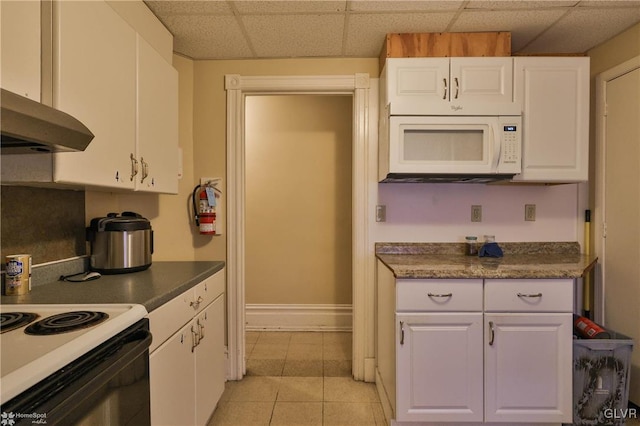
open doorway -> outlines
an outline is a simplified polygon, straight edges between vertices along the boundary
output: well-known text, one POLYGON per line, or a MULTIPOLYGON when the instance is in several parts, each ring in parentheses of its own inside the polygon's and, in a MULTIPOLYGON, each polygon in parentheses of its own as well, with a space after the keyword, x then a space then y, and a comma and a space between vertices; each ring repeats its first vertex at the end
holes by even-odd
POLYGON ((352 286, 352 376, 357 380, 374 381, 375 373, 374 358, 375 354, 373 313, 375 296, 373 285, 375 260, 373 243, 369 241, 374 199, 369 192, 369 185, 375 178, 376 146, 377 86, 372 87, 368 74, 355 74, 344 76, 266 76, 246 77, 238 75, 225 75, 225 88, 227 92, 227 246, 228 378, 232 380, 240 380, 246 372, 245 334, 246 318, 245 305, 246 287, 246 232, 245 214, 246 210, 245 119, 245 101, 248 96, 284 94, 347 95, 352 97, 352 226, 351 230, 352 286))
POLYGON ((245 290, 247 375, 335 375, 338 364, 343 375, 351 375, 352 235, 352 95, 314 94, 248 95, 245 100, 245 290), (305 334, 299 332, 326 332, 305 334))

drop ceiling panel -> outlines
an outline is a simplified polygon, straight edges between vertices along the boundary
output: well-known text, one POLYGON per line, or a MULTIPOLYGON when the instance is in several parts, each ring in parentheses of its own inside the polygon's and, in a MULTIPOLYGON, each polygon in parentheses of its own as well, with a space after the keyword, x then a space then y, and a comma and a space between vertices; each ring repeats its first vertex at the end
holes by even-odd
POLYGON ((228 15, 219 16, 211 15, 194 16, 178 15, 167 18, 167 27, 174 35, 174 50, 192 58, 214 59, 227 58, 248 58, 254 56, 234 16, 228 15))
POLYGON ((181 1, 162 0, 144 1, 174 36, 174 51, 194 59, 267 58, 284 57, 378 57, 386 33, 507 31, 511 32, 513 54, 583 53, 640 22, 640 0, 609 1, 549 0, 525 1, 445 0, 198 0, 181 1))
POLYGON ((411 14, 354 14, 349 16, 349 21, 344 55, 352 57, 378 57, 387 33, 443 32, 455 13, 432 13, 426 14, 415 13, 411 14))
POLYGON ((159 16, 180 15, 200 15, 204 14, 227 15, 231 15, 232 11, 228 3, 224 1, 167 1, 165 0, 161 1, 149 0, 145 2, 154 13, 159 16))
POLYGON ((446 11, 457 10, 463 2, 457 1, 385 1, 354 0, 349 2, 349 10, 360 12, 387 12, 394 13, 408 11, 417 11, 421 12, 430 11, 446 11))
POLYGON ((611 38, 620 32, 640 21, 640 7, 636 8, 616 9, 605 8, 601 9, 579 9, 571 11, 556 24, 552 26, 538 38, 522 50, 523 53, 535 53, 547 48, 547 52, 558 53, 584 52, 596 45, 611 38))
POLYGON ((323 14, 319 15, 249 15, 241 18, 257 57, 314 57, 337 56, 341 55, 342 37, 345 19, 343 15, 323 14))
POLYGON ((240 14, 266 14, 301 13, 319 13, 317 12, 327 13, 344 12, 346 8, 346 1, 320 0, 275 1, 246 1, 243 0, 230 2, 240 14))
POLYGON ((579 3, 577 0, 571 1, 548 1, 550 0, 542 1, 485 1, 471 0, 466 6, 466 10, 478 9, 493 10, 525 9, 535 10, 533 9, 545 9, 564 8, 571 7, 579 3))
POLYGON ((550 23, 555 22, 563 16, 566 12, 562 10, 542 10, 538 11, 524 10, 517 10, 493 12, 476 10, 464 12, 449 29, 453 32, 506 31, 512 33, 512 52, 518 51, 525 46, 546 29, 550 23))

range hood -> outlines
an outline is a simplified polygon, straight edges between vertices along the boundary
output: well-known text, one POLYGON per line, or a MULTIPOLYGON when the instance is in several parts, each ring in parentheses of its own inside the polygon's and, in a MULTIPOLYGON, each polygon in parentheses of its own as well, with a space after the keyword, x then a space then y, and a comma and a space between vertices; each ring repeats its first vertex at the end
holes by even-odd
POLYGON ((1 88, 0 107, 1 153, 8 154, 72 151, 84 151, 94 137, 91 131, 82 123, 70 115, 43 104, 13 93, 1 88))
POLYGON ((488 183, 512 180, 515 174, 429 174, 407 173, 388 173, 384 179, 380 180, 380 183, 488 183))

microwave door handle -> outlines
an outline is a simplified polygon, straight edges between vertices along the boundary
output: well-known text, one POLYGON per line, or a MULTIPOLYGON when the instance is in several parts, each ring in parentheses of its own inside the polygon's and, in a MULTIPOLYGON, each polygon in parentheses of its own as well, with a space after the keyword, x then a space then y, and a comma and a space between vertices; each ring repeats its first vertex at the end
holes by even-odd
POLYGON ((501 154, 501 143, 500 138, 497 138, 496 135, 495 127, 496 126, 492 125, 490 126, 491 130, 491 134, 493 142, 493 152, 494 150, 493 165, 492 170, 496 172, 497 172, 501 154))

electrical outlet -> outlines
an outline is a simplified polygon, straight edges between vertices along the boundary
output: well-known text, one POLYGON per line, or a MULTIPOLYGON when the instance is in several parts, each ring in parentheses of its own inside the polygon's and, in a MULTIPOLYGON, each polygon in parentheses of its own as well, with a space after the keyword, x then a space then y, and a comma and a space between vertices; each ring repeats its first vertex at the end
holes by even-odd
POLYGON ((536 219, 536 205, 534 204, 526 204, 525 207, 525 221, 535 221, 536 219))
POLYGON ((471 208, 471 221, 474 222, 481 222, 482 220, 482 206, 480 205, 472 205, 471 208))
POLYGON ((386 205, 377 205, 376 208, 376 222, 386 222, 386 205))

